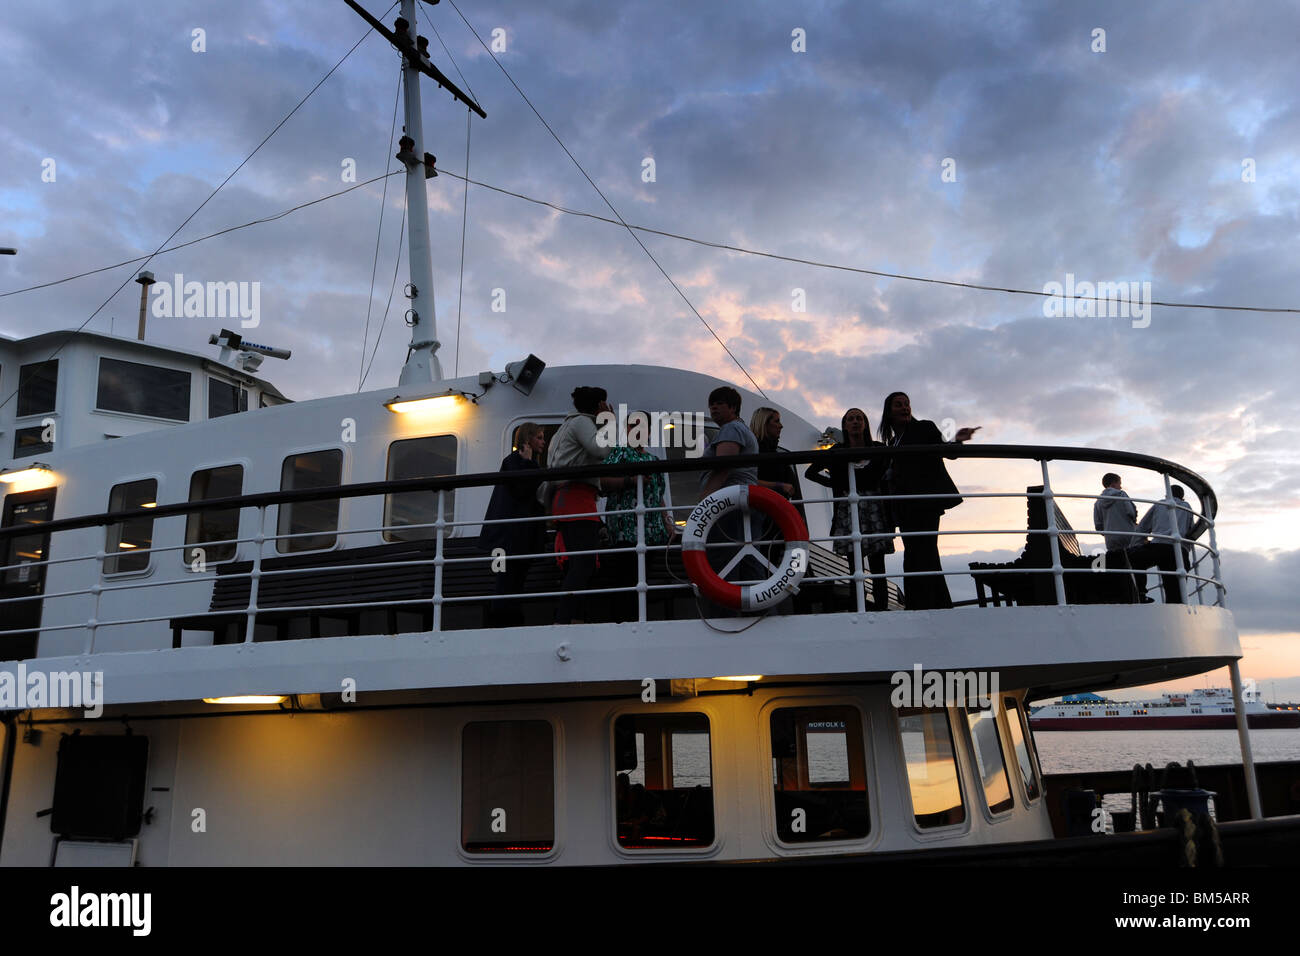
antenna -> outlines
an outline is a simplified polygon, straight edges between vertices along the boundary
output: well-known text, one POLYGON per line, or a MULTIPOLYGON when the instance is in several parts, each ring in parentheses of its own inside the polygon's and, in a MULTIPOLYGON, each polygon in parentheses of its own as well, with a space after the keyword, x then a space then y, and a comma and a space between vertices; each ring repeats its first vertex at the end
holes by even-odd
POLYGON ((480 116, 486 118, 483 109, 433 65, 427 54, 428 39, 415 34, 416 0, 401 0, 401 14, 391 31, 354 0, 344 1, 399 51, 404 59, 403 77, 405 126, 397 157, 406 167, 406 195, 408 215, 408 254, 410 279, 406 293, 411 303, 406 316, 411 332, 408 357, 399 377, 399 385, 432 383, 444 379, 436 353, 441 344, 437 339, 425 179, 436 176, 436 157, 424 151, 419 76, 425 74, 480 116))

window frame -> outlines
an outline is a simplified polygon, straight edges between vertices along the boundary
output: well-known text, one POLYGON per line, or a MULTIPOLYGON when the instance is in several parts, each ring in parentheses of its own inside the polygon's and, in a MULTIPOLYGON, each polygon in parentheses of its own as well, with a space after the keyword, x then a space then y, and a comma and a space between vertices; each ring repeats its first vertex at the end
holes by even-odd
POLYGON ((995 812, 989 804, 987 794, 985 790, 978 749, 968 716, 971 712, 984 712, 985 708, 959 706, 972 773, 972 790, 978 790, 979 802, 987 821, 996 824, 1014 817, 1018 806, 1016 789, 1013 785, 1008 756, 1009 733, 1003 724, 1001 712, 1003 708, 995 704, 990 710, 997 736, 998 752, 1002 760, 1002 771, 1006 782, 1011 805, 1005 809, 995 812))
POLYGON ((1025 806, 1032 807, 1041 801, 1045 794, 1045 785, 1041 768, 1037 758, 1037 749, 1032 738, 1028 723, 1028 706, 1026 702, 1012 693, 1003 692, 999 695, 1004 705, 1000 708, 1004 713, 1007 721, 1008 737, 1007 742, 1017 770, 1016 775, 1025 806), (1010 697, 1016 704, 1015 710, 1017 714, 1031 767, 1035 774, 1038 791, 1038 797, 1030 797, 1016 748, 1014 738, 1010 731, 1011 709, 1005 706, 1005 701, 1010 697))
MULTIPOLYGON (((251 462, 247 459, 237 459, 216 462, 204 463, 191 469, 184 488, 186 494, 185 503, 212 499, 190 499, 190 495, 195 475, 201 472, 222 468, 239 466, 242 470, 240 481, 240 495, 247 494, 247 482, 251 462)), ((200 547, 212 542, 189 541, 190 520, 193 516, 200 515, 201 511, 187 512, 185 525, 182 531, 182 546, 180 553, 184 567, 188 568, 192 566, 193 560, 188 553, 192 547, 200 547)), ((245 542, 235 541, 233 554, 228 558, 215 560, 205 554, 205 570, 211 570, 215 565, 239 560, 241 548, 245 542)), ((243 509, 237 509, 235 537, 240 539, 244 520, 243 509)))
POLYGON ((60 359, 54 358, 35 362, 19 363, 18 368, 18 383, 16 391, 15 418, 19 419, 54 414, 58 409, 60 374, 60 359), (44 365, 52 365, 54 369, 54 397, 51 409, 36 411, 22 411, 23 391, 23 373, 25 369, 44 365))
POLYGON ((564 758, 565 730, 564 720, 552 710, 545 711, 529 708, 521 710, 485 710, 471 713, 455 723, 454 734, 455 779, 454 783, 455 823, 454 848, 460 859, 470 864, 492 866, 528 866, 551 863, 564 851, 567 814, 564 807, 566 792, 564 781, 565 762, 564 758), (553 817, 553 846, 548 852, 473 852, 465 850, 462 840, 464 829, 464 730, 471 723, 525 722, 538 721, 549 724, 552 731, 553 817))
POLYGON ((607 720, 605 765, 608 784, 606 795, 608 815, 607 838, 613 851, 619 858, 627 860, 699 858, 715 856, 720 853, 725 843, 724 818, 720 811, 723 802, 719 796, 720 788, 716 756, 717 752, 716 728, 723 723, 714 708, 702 703, 698 697, 684 701, 662 704, 620 707, 610 712, 607 720), (703 717, 708 727, 709 747, 710 789, 712 793, 713 839, 709 846, 673 848, 629 848, 622 845, 618 838, 616 747, 615 727, 618 719, 628 716, 663 719, 678 717, 703 717))
POLYGON ((959 743, 960 735, 954 732, 954 707, 946 705, 939 707, 902 708, 890 706, 893 716, 892 727, 893 745, 897 760, 899 785, 903 808, 914 836, 924 842, 949 839, 955 834, 970 832, 973 817, 966 789, 966 776, 962 771, 962 757, 959 743), (917 820, 916 809, 912 799, 911 782, 907 768, 906 752, 903 742, 901 722, 903 709, 938 712, 944 715, 952 748, 952 761, 957 780, 957 790, 962 802, 963 818, 960 822, 932 827, 921 827, 917 820))
MULTIPOLYGON (((442 432, 433 434, 393 438, 387 443, 384 461, 385 481, 400 480, 390 477, 393 450, 394 446, 406 442, 445 438, 450 438, 454 443, 452 476, 463 474, 462 468, 464 451, 464 444, 460 435, 454 432, 442 432)), ((419 538, 397 537, 395 529, 379 531, 382 544, 392 544, 415 540, 434 540, 436 536, 435 529, 427 528, 428 535, 419 538)), ((420 494, 421 492, 387 493, 382 496, 381 526, 388 529, 391 524, 393 498, 398 494, 420 494)), ((444 520, 455 521, 458 489, 451 489, 450 514, 444 514, 444 520)), ((444 536, 455 537, 462 531, 461 527, 444 528, 444 536)))
MULTIPOLYGON (((109 553, 108 548, 112 540, 112 531, 118 529, 117 543, 121 542, 121 531, 125 526, 123 522, 105 527, 105 557, 100 568, 101 578, 111 578, 115 580, 136 576, 142 577, 150 575, 156 567, 154 545, 157 539, 157 524, 155 519, 150 518, 151 547, 145 567, 141 569, 108 571, 108 563, 117 558, 127 556, 118 552, 109 553)), ((147 481, 154 481, 154 503, 158 504, 163 481, 162 473, 153 473, 130 478, 126 478, 109 487, 109 503, 105 513, 112 513, 112 499, 114 490, 121 486, 147 481)))
POLYGON ((776 697, 766 702, 759 710, 760 742, 765 773, 762 804, 765 821, 763 835, 770 848, 781 855, 802 856, 841 852, 846 848, 864 852, 885 838, 879 816, 880 795, 877 783, 880 779, 872 733, 872 715, 861 698, 848 696, 776 697), (781 840, 776 825, 775 794, 767 775, 771 770, 772 753, 771 720, 776 710, 820 708, 848 707, 857 712, 864 748, 863 761, 868 817, 868 833, 862 837, 837 840, 813 840, 791 843, 781 840))
MULTIPOLYGON (((275 526, 274 557, 314 553, 322 553, 339 549, 343 538, 346 513, 344 505, 350 499, 338 498, 335 525, 332 533, 334 540, 329 546, 317 548, 304 548, 297 550, 282 550, 280 546, 295 539, 281 539, 278 535, 295 533, 281 530, 282 516, 286 507, 284 503, 275 505, 275 526)), ((277 481, 277 490, 284 491, 284 468, 290 459, 306 455, 337 451, 341 455, 339 471, 339 487, 349 484, 350 458, 344 445, 337 443, 332 445, 314 444, 286 451, 280 459, 277 481)), ((321 536, 332 532, 304 532, 321 536)))
POLYGON ((194 412, 194 374, 192 370, 163 365, 136 362, 111 355, 99 354, 97 358, 94 386, 95 395, 92 409, 95 413, 126 416, 130 418, 174 424, 186 424, 195 421, 194 412), (186 399, 186 417, 182 419, 137 412, 101 407, 99 403, 100 384, 103 372, 103 364, 106 360, 153 369, 158 369, 185 375, 187 380, 186 399))
POLYGON ((237 380, 233 381, 218 375, 208 374, 206 376, 208 383, 205 400, 205 420, 212 420, 244 413, 250 410, 248 404, 250 394, 249 390, 245 384, 237 380), (212 408, 212 388, 214 383, 232 387, 236 390, 236 411, 225 413, 221 415, 214 415, 212 408))

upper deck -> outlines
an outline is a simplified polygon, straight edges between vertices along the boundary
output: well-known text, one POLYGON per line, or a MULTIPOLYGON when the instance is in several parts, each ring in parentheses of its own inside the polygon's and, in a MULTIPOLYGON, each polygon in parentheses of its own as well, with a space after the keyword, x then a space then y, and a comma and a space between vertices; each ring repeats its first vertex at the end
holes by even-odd
MULTIPOLYGON (((957 596, 978 581, 981 595, 949 610, 904 610, 910 575, 890 567, 893 611, 874 614, 870 575, 833 552, 831 490, 804 481, 797 495, 810 531, 811 560, 798 597, 758 621, 705 614, 680 565, 679 545, 636 544, 634 581, 596 577, 591 623, 556 627, 549 617, 561 594, 553 561, 539 555, 523 596, 524 626, 486 629, 485 614, 495 590, 491 557, 476 546, 485 509, 515 428, 525 420, 558 427, 575 385, 605 384, 613 404, 652 410, 677 406, 682 434, 655 450, 665 461, 562 471, 552 477, 591 475, 668 476, 664 507, 638 506, 639 527, 665 509, 680 521, 698 499, 692 418, 719 380, 689 372, 632 365, 549 369, 530 394, 467 377, 417 391, 393 388, 303 402, 51 453, 32 484, 6 486, 6 547, 0 660, 38 658, 41 669, 103 671, 105 704, 254 694, 336 694, 347 678, 366 690, 442 688, 468 694, 529 684, 539 693, 562 694, 574 685, 754 674, 801 681, 875 680, 919 664, 929 670, 997 669, 1004 684, 1050 691, 1130 685, 1198 673, 1223 665, 1241 653, 1219 573, 1213 491, 1195 473, 1168 461, 1101 450, 972 445, 891 450, 894 455, 944 454, 966 500, 940 527, 945 572, 957 596), (1156 500, 1169 480, 1183 483, 1198 497, 1198 519, 1173 572, 1186 603, 1128 603, 1116 603, 1114 584, 1133 579, 1129 569, 1100 560, 1101 536, 1088 531, 1097 475, 1115 465, 1129 472, 1139 507, 1156 500), (395 414, 389 405, 433 395, 452 396, 427 414, 395 414), (972 561, 1013 557, 1024 548, 1020 565, 971 570, 972 561), (620 615, 610 598, 634 594, 634 611, 620 615), (981 606, 986 588, 1017 606, 981 606)), ((785 447, 816 449, 821 430, 783 409, 785 447)), ((879 453, 808 451, 788 455, 799 470, 818 457, 863 458, 879 453)), ((762 401, 746 393, 742 414, 762 401)))

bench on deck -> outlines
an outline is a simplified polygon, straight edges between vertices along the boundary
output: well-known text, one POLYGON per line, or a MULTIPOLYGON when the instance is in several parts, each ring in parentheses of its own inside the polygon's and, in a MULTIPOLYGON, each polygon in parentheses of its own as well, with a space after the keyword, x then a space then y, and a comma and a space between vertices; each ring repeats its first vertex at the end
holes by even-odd
MULTIPOLYGON (((435 577, 436 540, 430 538, 375 546, 270 557, 261 562, 254 633, 256 641, 417 632, 431 630, 435 577), (428 564, 400 564, 406 561, 424 561, 428 564), (368 607, 337 607, 362 603, 368 607)), ((449 538, 444 540, 443 598, 482 598, 443 603, 442 626, 446 631, 486 627, 486 610, 496 591, 490 556, 480 548, 477 538, 449 538), (449 562, 462 557, 475 560, 449 562)), ((174 647, 181 647, 183 630, 211 632, 214 644, 243 643, 246 630, 253 561, 231 561, 216 566, 211 602, 206 613, 170 619, 174 647)), ((531 593, 560 592, 562 573, 554 558, 533 559, 518 602, 526 625, 551 625, 559 597, 527 597, 531 593)), ((806 584, 794 599, 794 613, 841 611, 855 607, 849 581, 806 584)), ((690 619, 700 615, 694 594, 687 586, 647 593, 648 620, 690 619)), ((646 554, 646 576, 648 585, 689 585, 680 548, 646 554)), ((808 576, 850 576, 849 560, 814 543, 810 548, 808 576)), ((588 619, 594 622, 615 620, 619 601, 628 602, 628 593, 588 595, 588 619)), ((589 585, 594 589, 618 587, 611 568, 604 561, 589 585)), ((889 583, 890 609, 902 609, 902 590, 889 583)), ((873 604, 871 581, 864 582, 868 608, 873 604)), ((548 532, 546 542, 550 547, 554 536, 548 532)))
MULTIPOLYGON (((1027 491, 1028 533, 1023 553, 1015 561, 1007 563, 970 562, 969 567, 975 584, 979 606, 1026 605, 1052 605, 1057 603, 1052 565, 1050 535, 1038 533, 1047 529, 1046 499, 1041 497, 1043 486, 1028 486, 1027 491)), ((1072 528, 1065 516, 1053 501, 1061 564, 1066 573, 1063 578, 1067 604, 1136 603, 1138 599, 1132 576, 1127 574, 1099 573, 1093 571, 1094 556, 1083 554, 1072 528)), ((1130 569, 1126 551, 1120 549, 1106 552, 1104 565, 1105 569, 1130 569)))

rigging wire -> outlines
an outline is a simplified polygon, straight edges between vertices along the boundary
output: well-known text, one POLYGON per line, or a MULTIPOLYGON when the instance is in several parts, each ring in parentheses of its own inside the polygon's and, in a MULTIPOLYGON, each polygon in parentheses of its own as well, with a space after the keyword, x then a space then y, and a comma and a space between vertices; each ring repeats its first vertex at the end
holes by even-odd
MULTIPOLYGON (((1052 298, 1066 298, 1063 294, 1027 289, 971 283, 869 269, 762 251, 637 225, 632 225, 594 213, 568 208, 552 202, 479 181, 439 167, 438 172, 480 187, 577 217, 586 218, 651 234, 717 249, 813 267, 908 281, 987 291, 1052 298)), ((1226 311, 1300 314, 1300 308, 1282 307, 1266 307, 1153 300, 1145 304, 1128 299, 1114 299, 1109 297, 1074 295, 1071 299, 1159 306, 1174 308, 1191 308, 1226 311)))
MULTIPOLYGON (((366 33, 357 41, 266 136, 207 197, 144 261, 146 263, 159 254, 163 247, 175 237, 222 189, 285 124, 374 31, 367 28, 366 33)), ((129 274, 122 282, 78 328, 67 335, 45 361, 53 360, 69 342, 86 327, 133 278, 129 274)), ((16 387, 0 404, 1 410, 20 392, 16 387)), ((385 16, 397 4, 395 3, 385 11, 385 16)))
POLYGON ((621 215, 540 113, 458 7, 454 0, 450 0, 451 5, 482 46, 543 125, 628 232, 682 299, 760 394, 766 399, 766 394, 722 339, 703 317, 683 291, 626 222, 621 215))
MULTIPOLYGON (((361 390, 365 367, 366 347, 368 343, 368 333, 373 302, 373 296, 382 232, 388 182, 385 176, 372 268, 363 340, 358 373, 358 383, 357 392, 361 390)), ((401 67, 399 67, 390 132, 390 141, 385 157, 385 165, 389 164, 388 157, 393 156, 392 147, 395 136, 397 109, 399 101, 403 76, 401 67)))
POLYGON ((471 98, 477 102, 478 98, 474 93, 468 81, 462 72, 433 22, 430 14, 426 11, 421 3, 417 3, 417 10, 424 15, 426 22, 435 35, 451 63, 464 85, 471 98))
MULTIPOLYGON (((464 189, 462 217, 462 229, 460 259, 460 270, 458 294, 458 303, 455 358, 453 377, 458 377, 463 295, 463 286, 467 220, 467 208, 469 183, 466 178, 464 189)), ((471 125, 473 112, 467 109, 466 156, 466 174, 469 170, 471 125)))
MULTIPOLYGON (((404 231, 406 219, 407 207, 404 203, 395 259, 393 276, 390 291, 383 318, 380 325, 374 349, 362 380, 362 388, 374 362, 388 317, 395 291, 397 277, 401 259, 402 242, 404 238, 404 231)), ((410 354, 408 348, 408 360, 410 354)))

